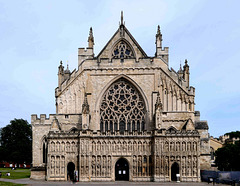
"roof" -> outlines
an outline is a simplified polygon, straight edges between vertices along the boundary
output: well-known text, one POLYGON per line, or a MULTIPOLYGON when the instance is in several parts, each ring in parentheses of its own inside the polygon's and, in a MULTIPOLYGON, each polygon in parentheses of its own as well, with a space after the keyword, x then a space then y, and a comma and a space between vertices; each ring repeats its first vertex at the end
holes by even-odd
POLYGON ((125 26, 126 25, 120 25, 119 29, 118 29, 107 43, 100 52, 97 56, 98 59, 105 50, 111 42, 117 35, 120 31, 120 27, 122 27, 124 31, 129 37, 136 46, 137 46, 138 50, 140 50, 143 56, 147 58, 148 57, 147 55, 135 39, 125 26))
POLYGON ((196 121, 195 124, 195 129, 204 129, 208 130, 209 129, 207 121, 196 121))

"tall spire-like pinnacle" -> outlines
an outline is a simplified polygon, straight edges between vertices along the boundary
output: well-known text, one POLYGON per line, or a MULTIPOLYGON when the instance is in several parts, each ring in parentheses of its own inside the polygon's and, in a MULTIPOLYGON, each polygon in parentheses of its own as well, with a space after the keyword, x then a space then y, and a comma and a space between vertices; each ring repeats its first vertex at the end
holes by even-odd
POLYGON ((159 37, 160 41, 162 41, 162 35, 160 30, 160 26, 158 25, 156 37, 159 37))
POLYGON ((158 24, 157 34, 160 35, 160 26, 158 24))
POLYGON ((63 72, 66 74, 70 74, 71 73, 69 69, 69 65, 67 60, 67 69, 63 72))
POLYGON ((87 94, 88 95, 85 91, 84 96, 84 101, 82 105, 82 113, 85 114, 89 114, 89 106, 87 98, 87 94))
POLYGON ((180 61, 180 67, 177 73, 181 75, 183 75, 182 65, 181 64, 181 59, 180 61))
POLYGON ((124 28, 123 15, 123 11, 121 11, 121 22, 119 24, 119 29, 120 37, 124 37, 125 34, 124 31, 125 33, 124 28))
POLYGON ((121 11, 121 25, 123 25, 123 11, 121 11))
POLYGON ((163 106, 161 102, 160 95, 159 91, 157 94, 157 98, 155 106, 155 110, 159 110, 157 109, 162 110, 163 110, 163 106))
POLYGON ((88 46, 89 48, 93 48, 94 43, 94 39, 93 34, 92 27, 90 27, 89 35, 88 40, 88 46))
POLYGON ((183 66, 184 70, 188 69, 189 67, 187 59, 185 59, 185 65, 183 66))

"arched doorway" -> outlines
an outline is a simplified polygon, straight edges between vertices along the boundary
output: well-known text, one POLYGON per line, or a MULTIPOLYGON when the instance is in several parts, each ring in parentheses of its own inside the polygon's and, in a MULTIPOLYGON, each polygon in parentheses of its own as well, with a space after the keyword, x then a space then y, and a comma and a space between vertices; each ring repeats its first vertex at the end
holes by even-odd
POLYGON ((171 167, 171 181, 177 181, 177 176, 175 175, 179 174, 179 167, 178 163, 174 162, 171 167))
POLYGON ((115 181, 129 181, 129 165, 126 159, 122 158, 118 160, 115 165, 115 181))
POLYGON ((74 174, 75 166, 73 162, 69 162, 67 166, 67 178, 68 180, 72 180, 73 182, 74 178, 74 174))

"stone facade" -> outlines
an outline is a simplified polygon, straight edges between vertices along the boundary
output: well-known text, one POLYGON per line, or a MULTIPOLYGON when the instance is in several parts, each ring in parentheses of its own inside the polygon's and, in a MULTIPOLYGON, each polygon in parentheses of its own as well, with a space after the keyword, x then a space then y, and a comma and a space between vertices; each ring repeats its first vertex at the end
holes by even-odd
POLYGON ((182 181, 200 181, 200 169, 210 169, 210 154, 208 126, 206 121, 200 121, 200 112, 194 110, 195 87, 189 86, 189 66, 187 60, 182 68, 177 72, 168 66, 168 47, 162 48, 162 34, 158 25, 156 37, 156 53, 154 57, 150 57, 146 54, 127 29, 121 15, 121 21, 117 31, 98 55, 94 56, 94 40, 92 28, 90 30, 87 49, 79 48, 78 53, 78 69, 71 72, 67 67, 65 71, 61 61, 59 68, 58 77, 58 86, 55 90, 56 102, 56 114, 48 116, 40 115, 39 119, 36 115, 32 115, 31 119, 33 135, 33 167, 31 173, 31 179, 62 180, 71 179, 74 171, 80 181, 113 181, 118 180, 141 181, 170 181, 175 180, 178 172, 182 181))

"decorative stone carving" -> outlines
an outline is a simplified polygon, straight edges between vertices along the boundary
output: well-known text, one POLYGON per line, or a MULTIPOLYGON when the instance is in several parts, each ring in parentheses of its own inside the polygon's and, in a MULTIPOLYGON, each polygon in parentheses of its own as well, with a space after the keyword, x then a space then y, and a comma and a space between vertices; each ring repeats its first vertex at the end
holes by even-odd
POLYGON ((141 131, 145 129, 145 105, 142 97, 138 90, 129 82, 123 79, 120 79, 112 85, 110 87, 106 92, 103 98, 100 109, 100 113, 101 117, 100 122, 100 130, 104 132, 108 130, 115 131, 119 130, 122 134, 125 130, 132 131, 141 131))
POLYGON ((115 47, 113 50, 112 54, 112 58, 115 59, 119 59, 134 58, 134 53, 129 45, 123 40, 121 40, 115 47))

